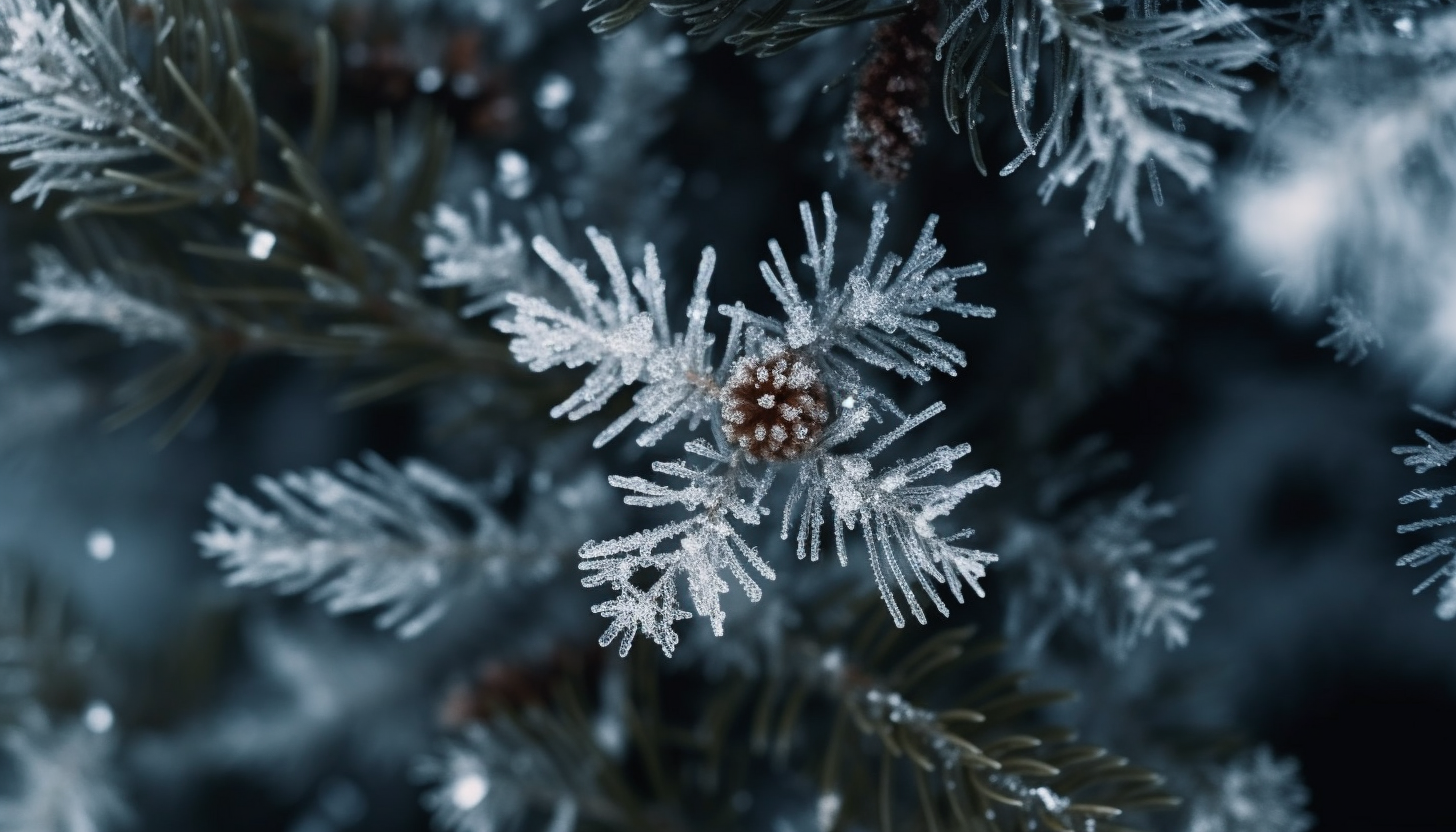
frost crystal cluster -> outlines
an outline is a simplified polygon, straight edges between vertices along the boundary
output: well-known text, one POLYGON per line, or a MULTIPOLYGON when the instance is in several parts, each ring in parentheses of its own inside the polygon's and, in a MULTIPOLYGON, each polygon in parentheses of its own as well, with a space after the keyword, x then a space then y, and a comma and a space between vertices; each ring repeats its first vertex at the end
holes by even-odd
POLYGON ((984 266, 939 267, 946 250, 934 238, 936 218, 928 220, 908 258, 879 252, 889 220, 884 204, 876 204, 866 252, 841 280, 835 272, 837 217, 826 193, 822 232, 807 202, 799 206, 809 250, 802 258, 812 292, 804 291, 777 240, 759 270, 783 311, 772 317, 736 304, 717 307, 730 326, 722 350, 707 329, 709 283, 717 257, 711 247, 703 251, 682 331, 673 329, 666 307, 667 287, 654 246, 645 246, 641 267, 629 271, 611 240, 593 228, 586 233, 606 273, 606 289, 539 235, 531 245, 567 290, 560 299, 520 292, 505 295, 510 309, 496 320, 516 358, 533 370, 592 365, 584 384, 551 412, 556 417, 580 418, 601 409, 622 389, 639 383, 631 406, 596 437, 599 447, 639 422, 638 445, 653 446, 681 423, 707 432, 683 446, 695 460, 655 461, 652 469, 670 481, 612 477, 630 506, 678 508, 682 518, 616 539, 586 543, 581 550, 585 586, 609 585, 619 596, 593 608, 611 620, 603 645, 619 638, 624 655, 640 632, 671 653, 678 641, 673 624, 694 614, 680 607, 679 580, 684 581, 695 612, 721 634, 724 616, 719 599, 730 575, 754 601, 762 594, 754 575, 772 581, 775 572, 760 556, 749 531, 773 512, 767 502, 781 473, 791 481, 781 507, 781 538, 793 536, 798 557, 818 561, 826 534, 842 566, 851 560, 847 533, 857 533, 881 596, 898 626, 905 624, 897 592, 918 622, 927 621, 913 582, 942 614, 950 614, 934 583, 963 601, 963 584, 977 594, 991 555, 962 544, 970 530, 944 535, 934 525, 979 487, 999 485, 999 473, 990 470, 944 485, 921 481, 949 472, 970 446, 944 446, 917 458, 882 465, 875 459, 899 438, 945 408, 939 403, 911 416, 867 379, 866 373, 886 369, 918 382, 965 365, 965 354, 938 335, 938 324, 923 317, 935 311, 990 318, 994 310, 955 299, 958 281, 984 272, 984 266), (867 447, 858 441, 872 423, 885 426, 867 447))

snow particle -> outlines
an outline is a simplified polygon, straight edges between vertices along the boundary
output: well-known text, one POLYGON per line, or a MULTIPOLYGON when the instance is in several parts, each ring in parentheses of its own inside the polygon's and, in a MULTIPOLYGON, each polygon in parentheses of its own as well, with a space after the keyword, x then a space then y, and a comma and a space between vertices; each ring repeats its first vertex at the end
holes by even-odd
POLYGON ((459 811, 467 811, 479 805, 485 798, 489 790, 489 783, 482 774, 471 772, 461 775, 452 785, 449 793, 451 802, 459 811))
POLYGON ((89 704, 85 710, 83 719, 86 726, 92 733, 103 734, 109 731, 113 726, 115 721, 113 711, 106 702, 98 700, 89 704))
POLYGON ((269 258, 277 242, 277 238, 275 234, 269 231, 260 229, 255 231, 250 235, 247 246, 247 254, 254 259, 265 260, 269 258))
POLYGON ((558 73, 548 73, 543 78, 534 95, 534 100, 538 108, 546 112, 553 112, 561 110, 573 100, 575 91, 573 83, 566 77, 558 73))
POLYGON ((442 87, 444 80, 443 72, 437 67, 430 66, 422 69, 418 72, 415 81, 416 87, 420 92, 428 95, 436 92, 442 87))
POLYGON ((113 535, 107 530, 103 528, 95 528, 88 534, 86 545, 88 553, 92 558, 98 561, 107 561, 115 554, 115 541, 113 535))
POLYGON ((503 151, 497 156, 496 164, 497 185, 501 193, 509 199, 521 199, 530 193, 533 185, 533 178, 530 164, 522 154, 514 150, 508 149, 503 151))

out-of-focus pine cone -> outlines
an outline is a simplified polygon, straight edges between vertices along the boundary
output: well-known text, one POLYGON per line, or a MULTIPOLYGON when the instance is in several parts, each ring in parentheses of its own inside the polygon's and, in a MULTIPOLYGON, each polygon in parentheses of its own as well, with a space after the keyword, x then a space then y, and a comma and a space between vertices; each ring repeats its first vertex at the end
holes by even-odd
POLYGON ((792 351, 784 351, 765 358, 740 358, 734 365, 720 395, 724 435, 730 443, 742 448, 753 458, 765 461, 789 461, 801 456, 818 442, 830 417, 827 392, 818 368, 809 358, 792 351))
POLYGON ((909 172, 915 149, 926 142, 924 126, 915 113, 929 102, 935 61, 934 50, 939 37, 937 0, 923 0, 910 11, 881 23, 875 30, 872 42, 873 54, 861 71, 844 130, 850 156, 861 169, 883 184, 894 185, 904 180, 909 172))

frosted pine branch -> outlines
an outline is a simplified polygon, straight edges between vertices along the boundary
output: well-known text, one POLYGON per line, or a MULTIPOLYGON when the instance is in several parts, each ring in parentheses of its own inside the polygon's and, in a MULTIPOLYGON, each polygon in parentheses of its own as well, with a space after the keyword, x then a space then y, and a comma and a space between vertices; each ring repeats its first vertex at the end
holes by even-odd
POLYGON ((801 465, 783 508, 781 538, 787 539, 797 519, 796 555, 818 561, 827 507, 833 514, 832 525, 836 554, 841 565, 849 564, 845 533, 859 531, 879 592, 897 627, 906 624, 895 597, 895 589, 904 597, 913 617, 922 624, 928 620, 907 579, 908 572, 942 615, 950 613, 932 582, 945 585, 957 602, 964 602, 963 584, 984 598, 979 581, 985 574, 985 564, 996 561, 997 555, 956 544, 971 535, 969 528, 948 536, 939 535, 932 522, 949 514, 966 497, 980 488, 1000 485, 1000 473, 990 469, 946 485, 916 485, 921 479, 952 470, 953 464, 970 452, 970 445, 942 446, 929 453, 876 471, 870 461, 916 425, 945 410, 938 402, 880 439, 866 453, 835 455, 831 442, 801 465))
POLYGON ((1309 792, 1300 777, 1298 760, 1291 758, 1276 758, 1268 746, 1260 746, 1229 761, 1216 775, 1210 789, 1192 799, 1187 832, 1306 832, 1314 826, 1314 819, 1307 810, 1309 792))
POLYGON ((687 486, 673 487, 636 477, 611 477, 611 485, 632 492, 624 500, 627 504, 655 508, 677 505, 689 512, 691 517, 611 540, 589 542, 581 548, 582 569, 592 573, 581 581, 587 587, 607 585, 620 594, 616 600, 594 606, 593 611, 613 619, 600 641, 605 646, 621 636, 620 653, 626 655, 638 631, 648 635, 670 656, 679 638, 672 629, 674 622, 692 616, 678 607, 676 577, 684 577, 697 614, 708 619, 716 636, 723 633, 724 613, 718 596, 730 590, 722 575, 730 572, 752 602, 760 599, 763 591, 744 566, 745 562, 764 578, 772 581, 776 574, 733 525, 757 525, 768 510, 760 503, 774 480, 772 468, 759 478, 746 472, 742 455, 696 440, 685 446, 689 452, 711 460, 707 468, 694 468, 685 461, 653 463, 654 472, 686 481, 687 486), (632 581, 643 570, 654 570, 658 575, 644 592, 632 581), (673 542, 677 548, 664 551, 662 546, 673 542))
POLYGON ((1014 119, 1025 150, 1000 172, 1008 176, 1034 155, 1050 172, 1041 189, 1043 199, 1088 177, 1083 210, 1084 225, 1090 231, 1109 200, 1116 219, 1125 223, 1133 237, 1141 239, 1137 192, 1140 178, 1148 176, 1155 203, 1163 201, 1156 169, 1165 166, 1196 191, 1211 182, 1212 148, 1183 135, 1183 117, 1192 115, 1232 128, 1247 128, 1238 99, 1252 84, 1232 72, 1262 59, 1269 47, 1248 28, 1246 12, 1222 3, 1207 3, 1201 8, 1165 12, 1134 7, 1120 20, 1108 20, 1100 3, 1004 0, 997 15, 988 14, 984 0, 964 4, 944 34, 937 51, 951 67, 946 94, 947 112, 965 111, 972 129, 983 69, 996 36, 1005 37, 1014 119), (1053 92, 1045 120, 1036 126, 1038 90, 1049 86, 1053 92), (1041 72, 1044 57, 1058 70, 1049 85, 1041 72), (996 27, 993 36, 977 32, 983 27, 996 27))
POLYGON ((564 309, 541 297, 514 292, 505 296, 512 310, 494 322, 497 328, 513 337, 509 347, 516 359, 538 373, 555 366, 595 365, 582 387, 552 410, 553 417, 579 419, 596 411, 625 387, 640 382, 645 385, 634 395, 634 406, 600 433, 593 444, 601 447, 637 421, 651 426, 638 437, 639 444, 652 445, 684 419, 695 424, 712 413, 710 349, 714 340, 705 331, 707 291, 717 257, 712 248, 704 248, 683 333, 671 331, 665 303, 666 287, 653 245, 645 246, 643 267, 628 273, 612 241, 592 227, 586 232, 607 272, 613 299, 601 299, 598 285, 588 278, 585 263, 569 261, 540 235, 532 240, 533 249, 560 278, 572 297, 574 309, 564 309))
POLYGON ((110 330, 128 344, 147 341, 187 345, 193 338, 191 327, 180 315, 129 293, 120 287, 104 272, 96 270, 84 275, 68 263, 60 253, 48 247, 36 246, 31 252, 35 267, 31 281, 19 285, 18 292, 37 304, 31 311, 13 321, 12 325, 15 332, 24 333, 59 324, 75 324, 95 326, 110 330))
POLYGON ((472 317, 507 306, 506 294, 518 291, 531 266, 523 239, 512 225, 505 222, 493 227, 489 194, 477 189, 472 195, 473 215, 469 216, 441 203, 434 210, 423 243, 424 256, 430 263, 430 272, 420 279, 424 288, 443 288, 462 287, 472 300, 460 310, 461 317, 472 317))
POLYGON ((122 796, 114 769, 115 740, 110 733, 94 731, 79 723, 57 724, 37 710, 25 714, 18 724, 8 726, 0 737, 13 780, 0 801, 0 832, 101 832, 131 821, 131 813, 122 796))
MULTIPOLYGON (((113 201, 143 198, 189 202, 195 198, 220 197, 234 188, 232 172, 222 163, 233 140, 221 128, 222 113, 190 114, 212 125, 204 138, 193 136, 164 114, 142 77, 147 70, 136 62, 128 44, 128 24, 118 0, 0 0, 0 154, 17 154, 10 167, 30 171, 29 177, 11 195, 16 202, 33 197, 38 205, 55 190, 113 201), (172 165, 187 180, 163 182, 118 171, 119 166, 148 158, 172 165)), ((152 48, 156 61, 182 60, 184 46, 166 40, 182 37, 181 28, 214 39, 203 17, 160 21, 152 48)), ((230 103, 252 97, 241 74, 228 73, 225 86, 230 103)), ((183 100, 202 101, 174 62, 168 66, 183 100)), ((216 51, 208 60, 236 61, 226 37, 205 44, 216 51)))
POLYGON ((1187 645, 1191 625, 1203 616, 1202 601, 1211 593, 1200 559, 1214 548, 1212 541, 1202 540, 1165 548, 1149 537, 1150 526, 1176 515, 1176 507, 1167 501, 1149 502, 1150 488, 1132 490, 1111 507, 1092 506, 1061 529, 1033 524, 1019 524, 1004 545, 1009 559, 1024 564, 1030 574, 1025 587, 1010 603, 1008 630, 1022 633, 1031 650, 1039 649, 1058 627, 1070 621, 1084 622, 1077 628, 1090 633, 1105 654, 1121 662, 1145 639, 1159 636, 1169 650, 1187 645))
POLYGON ((207 504, 214 517, 213 526, 195 537, 205 557, 218 559, 233 586, 271 586, 284 595, 308 591, 334 615, 381 607, 375 623, 407 637, 417 635, 441 617, 455 596, 480 580, 498 584, 544 577, 557 565, 544 543, 511 528, 477 493, 451 476, 423 462, 412 459, 397 469, 376 455, 365 454, 362 465, 346 461, 337 465, 337 473, 321 470, 285 474, 281 478, 259 477, 255 485, 278 509, 272 512, 219 484, 207 504), (468 516, 471 528, 461 529, 441 510, 447 507, 468 516))
MULTIPOLYGON (((1398 566, 1422 567, 1444 559, 1444 563, 1413 590, 1416 594, 1440 582, 1436 615, 1445 620, 1456 619, 1456 535, 1449 535, 1422 545, 1398 559, 1398 566)), ((1439 467, 1444 467, 1456 457, 1456 441, 1445 444, 1423 430, 1416 430, 1417 435, 1424 441, 1424 445, 1398 446, 1392 449, 1394 453, 1405 456, 1404 463, 1422 474, 1439 467)), ((1432 509, 1440 507, 1444 499, 1456 493, 1456 487, 1416 488, 1399 499, 1402 506, 1425 501, 1432 509)), ((1456 515, 1423 519, 1398 526, 1397 531, 1401 534, 1456 525, 1456 515)), ((1456 428, 1456 419, 1417 404, 1415 412, 1449 427, 1456 428)))
POLYGON ((772 263, 760 262, 760 272, 784 310, 783 321, 747 311, 739 306, 719 306, 720 313, 783 337, 789 347, 818 353, 838 349, 869 365, 893 371, 922 383, 929 380, 931 369, 952 375, 965 364, 965 353, 937 336, 938 325, 923 318, 933 310, 964 316, 993 318, 993 308, 956 301, 955 291, 958 280, 986 273, 984 264, 936 268, 946 251, 933 235, 938 218, 930 215, 908 260, 890 252, 880 260, 880 247, 889 221, 885 203, 874 205, 869 241, 861 261, 849 271, 845 285, 834 286, 837 215, 827 192, 821 198, 825 229, 821 242, 809 202, 799 203, 808 251, 801 259, 813 275, 814 295, 812 301, 804 298, 777 240, 769 241, 772 263))
POLYGON ((927 221, 909 258, 879 252, 889 218, 883 203, 875 207, 867 251, 841 284, 834 279, 837 217, 826 193, 822 241, 808 202, 800 206, 808 248, 803 260, 813 277, 813 297, 805 298, 777 241, 770 242, 771 260, 760 271, 785 312, 781 319, 760 315, 738 303, 717 307, 730 323, 725 352, 715 363, 705 325, 708 283, 716 257, 706 248, 688 307, 686 333, 671 332, 665 308, 666 287, 652 246, 645 247, 643 267, 629 274, 612 242, 593 228, 587 233, 607 273, 610 298, 587 275, 585 263, 569 261, 541 236, 533 239, 534 250, 563 283, 572 302, 565 305, 522 291, 505 296, 512 309, 496 320, 516 358, 536 372, 559 366, 595 366, 580 389, 551 411, 554 417, 584 418, 630 384, 640 383, 632 408, 605 428, 595 440, 599 447, 639 420, 650 425, 637 440, 651 446, 680 422, 709 423, 712 437, 688 442, 688 453, 710 460, 702 469, 682 461, 653 463, 655 473, 687 482, 680 486, 637 477, 612 477, 630 506, 683 509, 688 516, 581 549, 586 587, 609 585, 619 596, 592 609, 612 620, 601 644, 618 639, 625 655, 637 633, 645 633, 670 654, 679 640, 672 625, 692 615, 679 606, 677 579, 684 578, 695 609, 721 635, 725 616, 719 597, 730 588, 722 574, 730 572, 753 601, 762 593, 745 564, 769 580, 774 572, 739 532, 770 512, 762 503, 780 467, 798 466, 785 508, 784 537, 801 502, 798 554, 817 557, 825 505, 832 511, 837 554, 847 564, 846 531, 859 531, 882 596, 897 625, 905 625, 895 594, 902 594, 918 622, 927 619, 908 581, 913 578, 943 615, 950 612, 932 584, 945 584, 957 601, 964 601, 963 585, 982 595, 979 580, 996 556, 958 544, 970 531, 942 537, 932 524, 980 487, 999 485, 999 473, 989 470, 948 485, 925 485, 919 481, 949 471, 970 446, 946 447, 878 470, 868 461, 944 407, 938 404, 915 416, 906 416, 891 398, 864 380, 857 364, 889 370, 923 383, 933 370, 952 374, 966 359, 924 316, 935 311, 989 318, 994 310, 955 299, 957 281, 984 272, 984 266, 937 267, 946 251, 934 238, 935 216, 927 221), (900 422, 861 454, 836 450, 886 414, 900 422))

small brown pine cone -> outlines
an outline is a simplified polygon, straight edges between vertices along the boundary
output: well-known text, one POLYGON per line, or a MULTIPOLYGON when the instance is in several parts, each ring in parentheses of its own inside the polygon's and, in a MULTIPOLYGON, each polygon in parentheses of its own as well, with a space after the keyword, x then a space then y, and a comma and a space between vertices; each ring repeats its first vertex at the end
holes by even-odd
POLYGON ((828 392, 813 361, 794 351, 784 351, 765 358, 742 357, 735 363, 720 395, 723 430, 727 440, 758 460, 781 462, 799 458, 818 442, 829 420, 828 392))
POLYGON ((935 21, 939 11, 937 0, 922 0, 913 9, 879 24, 873 35, 873 55, 862 69, 844 128, 844 135, 850 156, 859 167, 880 183, 893 186, 904 180, 909 173, 916 148, 925 144, 925 129, 915 112, 929 102, 935 65, 934 49, 940 35, 935 21))

